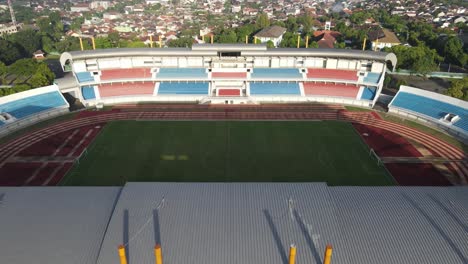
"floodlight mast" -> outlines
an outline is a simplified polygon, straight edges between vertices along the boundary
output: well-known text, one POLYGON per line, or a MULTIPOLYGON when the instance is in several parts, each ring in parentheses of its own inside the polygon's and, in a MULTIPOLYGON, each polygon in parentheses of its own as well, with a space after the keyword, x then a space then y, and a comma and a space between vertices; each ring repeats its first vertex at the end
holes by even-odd
POLYGON ((8 5, 11 17, 12 23, 15 28, 17 28, 17 24, 14 12, 13 6, 11 0, 8 0, 8 5))

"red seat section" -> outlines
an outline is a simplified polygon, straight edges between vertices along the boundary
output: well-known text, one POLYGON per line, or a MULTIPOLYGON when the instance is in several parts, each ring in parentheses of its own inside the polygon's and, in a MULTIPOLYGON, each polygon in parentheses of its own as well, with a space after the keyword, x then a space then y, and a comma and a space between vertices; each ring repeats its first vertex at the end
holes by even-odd
POLYGON ((358 80, 357 71, 351 70, 326 69, 308 68, 307 78, 313 78, 330 79, 349 80, 356 81, 358 80))
POLYGON ((218 87, 218 95, 221 96, 240 96, 240 90, 238 89, 219 89, 218 87))
POLYGON ((319 83, 305 82, 304 85, 304 89, 305 95, 317 95, 326 96, 343 97, 356 98, 360 88, 353 85, 338 84, 326 83, 319 83))
POLYGON ((153 93, 155 84, 152 82, 136 82, 134 83, 123 83, 103 84, 98 87, 101 97, 123 96, 134 95, 152 95, 153 93))
POLYGON ((240 79, 244 79, 247 77, 247 73, 245 72, 212 72, 212 78, 225 78, 240 79))
POLYGON ((151 70, 148 68, 134 68, 132 69, 118 69, 102 70, 101 73, 101 80, 109 80, 120 79, 141 78, 151 78, 151 70))

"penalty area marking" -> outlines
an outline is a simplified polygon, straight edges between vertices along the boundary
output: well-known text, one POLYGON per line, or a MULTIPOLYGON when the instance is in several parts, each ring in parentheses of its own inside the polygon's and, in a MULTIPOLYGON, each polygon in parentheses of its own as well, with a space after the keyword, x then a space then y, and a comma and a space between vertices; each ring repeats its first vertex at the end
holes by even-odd
POLYGON ((170 161, 178 160, 185 161, 189 159, 189 156, 187 155, 169 155, 165 154, 160 156, 161 160, 170 161))

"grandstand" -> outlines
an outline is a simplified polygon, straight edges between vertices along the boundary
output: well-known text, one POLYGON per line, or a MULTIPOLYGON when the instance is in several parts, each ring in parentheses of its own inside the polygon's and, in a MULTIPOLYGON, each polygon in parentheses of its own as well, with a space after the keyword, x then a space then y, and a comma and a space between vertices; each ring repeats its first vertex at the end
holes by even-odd
POLYGON ((63 53, 60 60, 64 70, 71 69, 81 89, 72 90, 88 107, 97 104, 113 104, 118 102, 159 101, 202 102, 240 104, 247 102, 261 103, 274 102, 331 102, 369 107, 374 105, 382 89, 387 62, 396 65, 396 56, 390 53, 349 50, 317 49, 269 49, 263 44, 258 45, 248 44, 197 44, 190 48, 142 49, 114 49, 68 52, 63 53), (116 82, 121 83, 128 82, 130 87, 137 82, 155 82, 155 92, 151 95, 145 92, 142 98, 139 89, 134 89, 135 93, 126 93, 114 92, 121 95, 116 102, 116 97, 100 96, 95 92, 93 97, 91 89, 82 87, 97 86, 116 82), (304 93, 301 82, 314 83, 320 88, 310 88, 308 83, 304 93), (229 96, 232 91, 232 98, 227 101, 215 98, 229 96), (218 87, 231 91, 224 91, 218 92, 218 87), (184 83, 189 87, 183 88, 184 83), (201 82, 207 84, 195 84, 201 82))
POLYGON ((464 139, 468 139, 468 103, 464 101, 447 96, 407 86, 401 86, 399 91, 389 105, 389 112, 394 113, 412 118, 448 131, 449 132, 464 139))
POLYGON ((19 128, 25 127, 36 122, 68 112, 69 105, 59 90, 57 84, 45 87, 39 88, 7 96, 0 97, 0 136, 8 133, 19 128))

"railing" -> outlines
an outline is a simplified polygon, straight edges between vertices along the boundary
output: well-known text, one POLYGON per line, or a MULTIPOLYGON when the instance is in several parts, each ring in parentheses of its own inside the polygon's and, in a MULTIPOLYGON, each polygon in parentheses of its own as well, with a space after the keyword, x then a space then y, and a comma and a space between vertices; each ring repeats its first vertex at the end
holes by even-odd
POLYGON ((68 107, 66 108, 62 108, 54 109, 47 111, 21 119, 16 120, 10 123, 7 123, 1 126, 0 127, 0 137, 2 137, 11 133, 18 130, 34 124, 39 122, 45 120, 64 114, 69 112, 68 107))

